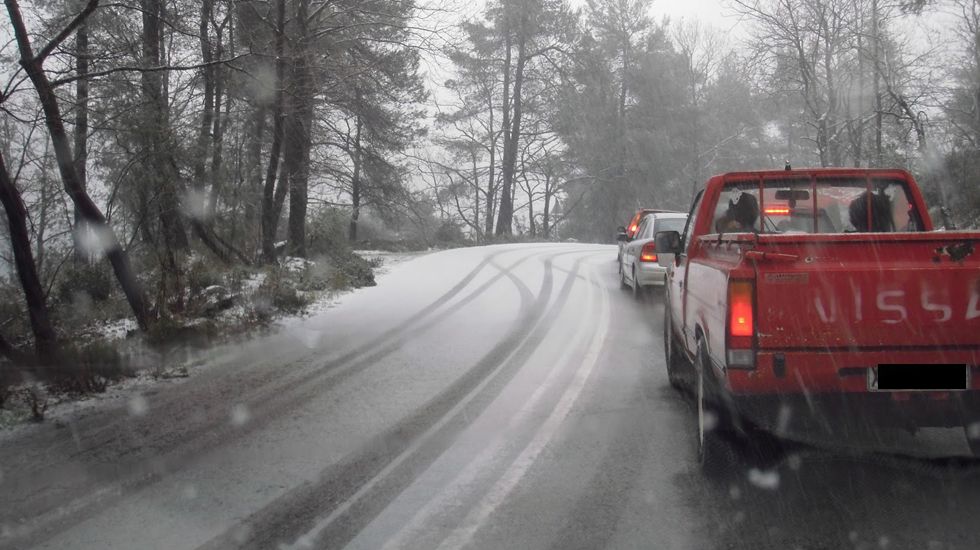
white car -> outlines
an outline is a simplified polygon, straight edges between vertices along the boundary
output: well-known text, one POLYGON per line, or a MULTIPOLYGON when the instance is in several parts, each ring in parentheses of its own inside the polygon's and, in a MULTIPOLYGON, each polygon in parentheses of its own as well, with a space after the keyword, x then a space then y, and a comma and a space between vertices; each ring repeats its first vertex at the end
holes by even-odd
POLYGON ((629 240, 624 246, 620 262, 621 286, 632 289, 634 296, 638 298, 644 288, 654 286, 663 286, 665 279, 666 269, 660 266, 657 261, 654 238, 657 232, 666 231, 676 231, 683 234, 688 214, 678 213, 650 213, 643 217, 633 239, 629 240))

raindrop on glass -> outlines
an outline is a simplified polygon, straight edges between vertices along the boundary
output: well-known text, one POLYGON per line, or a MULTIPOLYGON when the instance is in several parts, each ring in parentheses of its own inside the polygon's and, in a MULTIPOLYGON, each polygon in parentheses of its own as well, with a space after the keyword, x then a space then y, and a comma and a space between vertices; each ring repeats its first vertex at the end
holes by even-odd
POLYGON ((704 413, 704 430, 709 431, 713 430, 718 424, 718 419, 716 414, 705 409, 704 413))
POLYGON ((778 471, 765 471, 755 468, 751 468, 748 473, 748 481, 760 489, 773 490, 779 488, 780 478, 778 471))
POLYGON ((970 424, 967 428, 967 436, 971 439, 980 439, 980 422, 975 422, 970 424))
POLYGON ((802 465, 802 458, 797 454, 791 454, 787 459, 787 464, 791 470, 795 471, 799 470, 802 465))
POLYGON ((250 414, 248 408, 243 404, 236 404, 231 411, 231 424, 237 427, 245 425, 250 419, 250 414))
POLYGON ((145 397, 141 395, 136 395, 129 400, 128 405, 128 410, 130 415, 139 417, 145 415, 148 410, 148 403, 145 397))
POLYGON ((252 529, 247 525, 239 525, 234 528, 231 534, 232 539, 239 545, 243 545, 247 543, 252 534, 252 529))

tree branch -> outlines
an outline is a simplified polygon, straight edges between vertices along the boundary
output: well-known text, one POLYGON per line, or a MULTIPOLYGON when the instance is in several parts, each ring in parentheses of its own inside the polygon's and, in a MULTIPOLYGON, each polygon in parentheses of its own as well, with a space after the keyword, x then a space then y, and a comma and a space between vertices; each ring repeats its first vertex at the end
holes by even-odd
POLYGON ((108 75, 120 72, 140 72, 181 71, 194 70, 221 64, 229 64, 248 55, 246 54, 241 54, 232 58, 191 65, 183 65, 175 66, 171 65, 152 67, 143 67, 125 66, 89 73, 83 77, 79 75, 51 81, 51 85, 55 87, 74 82, 82 78, 89 79, 108 75))
POLYGON ((85 19, 95 11, 98 6, 99 0, 89 0, 84 9, 53 39, 30 61, 34 63, 41 63, 65 40, 70 36, 85 19))

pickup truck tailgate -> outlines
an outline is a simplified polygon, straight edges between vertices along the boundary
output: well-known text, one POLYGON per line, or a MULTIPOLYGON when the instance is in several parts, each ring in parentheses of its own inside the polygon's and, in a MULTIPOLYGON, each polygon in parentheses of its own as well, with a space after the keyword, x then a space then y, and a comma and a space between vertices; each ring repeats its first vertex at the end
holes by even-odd
POLYGON ((924 233, 791 235, 759 235, 751 254, 756 270, 757 344, 760 349, 925 348, 980 347, 980 241, 975 233, 929 232, 924 233))

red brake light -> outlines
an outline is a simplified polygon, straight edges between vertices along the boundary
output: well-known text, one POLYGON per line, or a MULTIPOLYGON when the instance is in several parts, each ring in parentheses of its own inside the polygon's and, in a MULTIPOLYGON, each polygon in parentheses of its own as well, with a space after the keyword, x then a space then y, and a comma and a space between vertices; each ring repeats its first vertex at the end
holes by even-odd
POLYGON ((764 212, 768 215, 788 215, 791 213, 791 209, 788 207, 765 207, 764 212))
POLYGON ((643 262, 657 262, 657 256, 655 252, 655 243, 652 241, 643 245, 641 250, 640 261, 643 262))
POLYGON ((729 335, 733 337, 752 337, 754 333, 753 306, 753 285, 751 281, 731 281, 729 285, 729 335))

